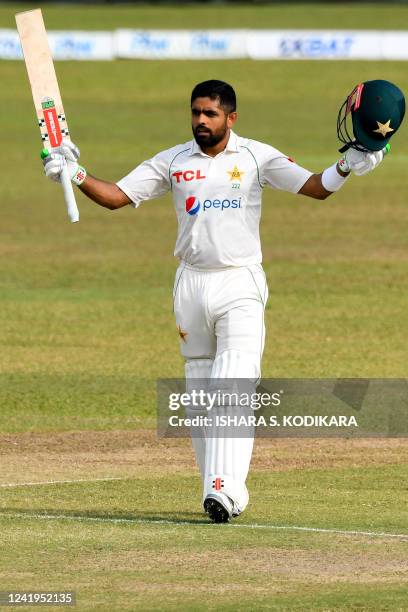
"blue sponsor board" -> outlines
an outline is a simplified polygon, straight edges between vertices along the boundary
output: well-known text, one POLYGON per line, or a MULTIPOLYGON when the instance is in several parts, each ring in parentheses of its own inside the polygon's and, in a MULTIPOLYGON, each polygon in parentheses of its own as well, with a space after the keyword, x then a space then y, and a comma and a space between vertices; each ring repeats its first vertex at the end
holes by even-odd
POLYGON ((149 31, 138 31, 133 33, 130 42, 130 51, 136 54, 139 52, 143 55, 151 53, 153 54, 160 53, 164 53, 171 48, 172 37, 167 34, 159 35, 149 31))
POLYGON ((89 58, 93 55, 95 46, 94 42, 88 39, 81 39, 79 40, 74 37, 68 36, 64 36, 56 39, 53 48, 54 57, 73 57, 89 58))
POLYGON ((281 57, 286 58, 310 58, 314 59, 341 58, 346 58, 350 56, 355 39, 354 37, 348 35, 342 36, 315 36, 317 35, 307 36, 304 35, 299 37, 285 37, 280 40, 279 49, 281 57))
POLYGON ((23 55, 21 46, 19 38, 17 32, 14 30, 0 30, 0 58, 5 59, 22 59, 23 55))
POLYGON ((113 59, 113 36, 111 32, 68 32, 50 32, 49 35, 50 46, 54 59, 94 60, 106 60, 113 59))
MULTIPOLYGON (((366 31, 353 30, 349 31, 331 30, 261 30, 249 32, 247 39, 247 46, 248 56, 253 59, 275 59, 308 60, 312 59, 321 60, 386 59, 390 48, 396 48, 395 35, 381 31, 366 31)), ((405 45, 399 44, 400 51, 398 55, 403 59, 401 49, 405 45)))
POLYGON ((246 31, 216 30, 195 31, 191 30, 168 31, 162 30, 118 30, 115 35, 115 42, 116 56, 121 57, 151 59, 159 58, 168 59, 214 59, 234 57, 247 57, 246 38, 246 31))
MULTIPOLYGON (((223 59, 248 57, 252 59, 325 60, 345 59, 390 60, 408 60, 408 31, 329 30, 142 30, 121 29, 110 32, 94 31, 49 31, 48 35, 51 49, 54 59, 93 60, 108 60, 116 58, 164 59, 223 59)), ((10 29, 0 29, 0 59, 20 60, 23 56, 17 31, 10 29)))
MULTIPOLYGON (((71 31, 62 32, 52 31, 48 31, 48 38, 53 58, 59 60, 65 60, 69 59, 80 60, 108 60, 113 59, 113 33, 109 32, 93 32, 71 31)), ((0 59, 22 59, 23 55, 19 38, 17 31, 13 30, 0 29, 0 59)))
POLYGON ((190 49, 193 54, 200 53, 216 53, 227 54, 230 46, 230 38, 226 36, 218 36, 213 33, 207 32, 200 32, 191 36, 190 49))

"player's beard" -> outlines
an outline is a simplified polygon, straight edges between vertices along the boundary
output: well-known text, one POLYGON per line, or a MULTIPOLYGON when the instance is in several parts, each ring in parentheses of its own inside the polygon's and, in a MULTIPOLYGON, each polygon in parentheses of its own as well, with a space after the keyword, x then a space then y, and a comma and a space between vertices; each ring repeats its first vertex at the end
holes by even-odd
POLYGON ((218 131, 213 131, 208 128, 203 128, 205 127, 199 124, 196 128, 192 128, 194 137, 198 145, 202 148, 210 148, 216 146, 225 136, 227 132, 227 121, 218 131), (207 131, 200 133, 196 132, 200 129, 204 129, 207 131))

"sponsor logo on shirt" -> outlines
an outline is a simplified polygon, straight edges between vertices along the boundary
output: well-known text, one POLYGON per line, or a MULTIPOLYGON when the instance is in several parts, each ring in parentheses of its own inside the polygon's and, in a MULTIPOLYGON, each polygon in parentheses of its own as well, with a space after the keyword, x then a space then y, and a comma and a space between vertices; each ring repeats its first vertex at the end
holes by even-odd
POLYGON ((177 183, 179 183, 183 181, 187 181, 187 182, 191 181, 195 179, 198 180, 207 178, 206 177, 206 176, 202 174, 200 169, 196 170, 193 170, 177 171, 172 174, 173 177, 175 177, 177 183))
POLYGON ((198 200, 195 196, 191 196, 186 199, 185 206, 186 212, 190 215, 196 215, 199 211, 201 207, 203 211, 211 209, 217 209, 223 211, 226 209, 234 209, 241 208, 241 198, 233 199, 227 199, 229 198, 221 199, 216 198, 214 199, 206 199, 202 201, 198 200))
POLYGON ((200 203, 198 199, 194 196, 193 196, 186 198, 185 208, 186 206, 186 211, 189 215, 193 215, 197 214, 200 208, 200 203))

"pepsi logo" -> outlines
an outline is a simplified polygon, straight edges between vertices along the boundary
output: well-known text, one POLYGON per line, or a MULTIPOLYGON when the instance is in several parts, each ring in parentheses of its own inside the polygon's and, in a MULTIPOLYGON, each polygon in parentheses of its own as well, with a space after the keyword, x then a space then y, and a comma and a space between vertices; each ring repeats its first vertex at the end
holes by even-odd
POLYGON ((189 215, 193 215, 197 214, 200 208, 200 203, 198 199, 194 196, 193 196, 186 198, 186 204, 185 202, 186 210, 186 211, 189 215))
POLYGON ((231 200, 227 198, 224 199, 216 198, 212 200, 210 199, 206 199, 201 202, 196 196, 191 196, 187 198, 185 203, 186 211, 189 215, 194 215, 198 213, 201 207, 204 212, 211 209, 217 209, 222 212, 227 209, 236 209, 241 208, 241 198, 231 200))

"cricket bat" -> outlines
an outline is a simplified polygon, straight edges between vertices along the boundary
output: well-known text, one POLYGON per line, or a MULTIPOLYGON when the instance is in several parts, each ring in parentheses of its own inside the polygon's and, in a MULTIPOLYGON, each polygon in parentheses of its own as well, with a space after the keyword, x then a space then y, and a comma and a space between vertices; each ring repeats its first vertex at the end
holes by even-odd
MULTIPOLYGON (((44 148, 57 147, 62 143, 63 138, 69 139, 69 133, 51 53, 42 15, 41 9, 33 10, 16 14, 17 27, 22 47, 27 71, 30 83, 44 148)), ((65 165, 61 175, 61 182, 69 218, 74 223, 79 220, 79 214, 67 166, 65 165)))

